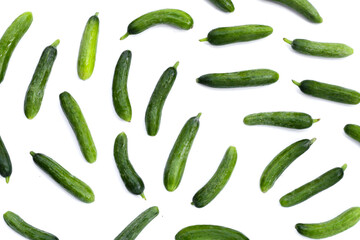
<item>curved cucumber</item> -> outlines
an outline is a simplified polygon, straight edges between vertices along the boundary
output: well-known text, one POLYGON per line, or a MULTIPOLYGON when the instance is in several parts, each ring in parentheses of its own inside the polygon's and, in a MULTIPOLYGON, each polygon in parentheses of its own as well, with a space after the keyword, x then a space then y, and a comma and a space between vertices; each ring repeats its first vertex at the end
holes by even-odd
POLYGON ((208 204, 216 197, 225 186, 231 176, 237 160, 237 152, 235 147, 230 146, 227 150, 218 168, 215 173, 212 177, 194 196, 192 201, 192 205, 199 208, 205 207, 208 204))
POLYGON ((41 56, 37 66, 35 72, 29 85, 26 93, 24 105, 24 111, 25 115, 28 119, 32 119, 36 116, 40 109, 46 85, 54 63, 57 55, 57 50, 56 48, 60 42, 58 39, 53 44, 45 48, 41 56))
POLYGON ((9 61, 14 50, 18 43, 29 28, 33 20, 32 12, 25 12, 15 19, 12 23, 7 29, 1 38, 0 41, 0 83, 3 81, 7 68, 9 61))
POLYGON ((360 142, 360 126, 355 124, 347 124, 344 128, 345 133, 352 138, 357 141, 360 142))
POLYGON ((95 197, 93 191, 88 185, 77 178, 70 173, 59 164, 55 161, 49 157, 43 154, 39 153, 30 152, 36 165, 39 167, 53 179, 64 188, 71 194, 80 200, 86 203, 90 203, 94 201, 95 197))
POLYGON ((315 141, 316 139, 314 138, 310 140, 304 139, 296 142, 292 144, 283 150, 267 165, 262 174, 260 181, 260 187, 262 192, 266 192, 274 185, 277 180, 281 175, 289 166, 293 162, 300 156, 307 151, 310 147, 315 141))
POLYGON ((176 240, 210 240, 208 239, 215 240, 248 240, 248 239, 245 235, 240 232, 233 229, 221 226, 211 225, 192 225, 194 226, 189 226, 184 228, 177 233, 175 237, 176 240))
POLYGON ((194 140, 200 125, 199 119, 202 113, 199 113, 198 115, 189 119, 183 127, 171 151, 166 164, 164 172, 164 180, 163 178, 165 188, 169 191, 173 191, 176 190, 182 178, 188 156, 194 140))
POLYGON ((12 166, 10 158, 6 148, 1 137, 0 138, 0 175, 5 178, 7 183, 9 182, 10 177, 12 173, 12 166))
POLYGON ((233 4, 231 0, 210 0, 214 5, 220 9, 225 12, 233 12, 235 9, 233 4))

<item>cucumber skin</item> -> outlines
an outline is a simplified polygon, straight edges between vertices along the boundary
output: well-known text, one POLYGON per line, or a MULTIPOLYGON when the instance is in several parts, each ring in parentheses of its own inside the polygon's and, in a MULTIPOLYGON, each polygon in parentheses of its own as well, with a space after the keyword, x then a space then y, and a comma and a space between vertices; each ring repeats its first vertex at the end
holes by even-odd
POLYGON ((59 97, 62 109, 70 124, 75 134, 79 144, 82 153, 86 160, 90 163, 96 162, 97 151, 90 132, 85 119, 83 115, 79 106, 74 98, 67 92, 62 92, 59 97))
POLYGON ((147 225, 159 214, 159 210, 158 207, 154 206, 149 208, 136 217, 119 235, 114 239, 116 240, 134 240, 147 225))
POLYGON ((193 198, 192 203, 195 207, 200 208, 204 207, 212 201, 220 192, 225 186, 231 176, 232 173, 236 164, 237 158, 237 153, 236 148, 231 146, 227 150, 218 168, 215 173, 207 183, 195 194, 193 198))
POLYGON ((357 141, 360 142, 360 127, 359 125, 351 124, 347 124, 344 128, 345 133, 352 138, 357 141))
POLYGON ((6 148, 1 137, 0 138, 0 175, 8 180, 12 173, 12 166, 10 158, 6 148))
POLYGON ((232 12, 236 9, 235 8, 231 0, 210 0, 210 2, 211 2, 220 9, 225 12, 232 12))
POLYGON ((320 239, 330 237, 342 232, 354 226, 360 219, 360 207, 352 207, 333 219, 326 222, 314 224, 296 224, 295 228, 300 234, 309 238, 316 239, 320 239))
POLYGON ((215 240, 248 240, 248 238, 243 234, 233 229, 220 226, 212 225, 192 225, 194 226, 189 226, 185 228, 184 228, 177 233, 175 237, 175 240, 206 240, 210 239, 215 240))
POLYGON ((33 20, 32 12, 25 12, 16 18, 12 23, 7 29, 1 38, 0 41, 0 83, 3 81, 8 65, 10 59, 12 54, 18 43, 29 28, 33 20))
POLYGON ((28 239, 35 240, 58 240, 58 238, 52 234, 36 228, 26 222, 16 214, 10 211, 7 211, 3 216, 4 220, 9 227, 22 236, 28 239))

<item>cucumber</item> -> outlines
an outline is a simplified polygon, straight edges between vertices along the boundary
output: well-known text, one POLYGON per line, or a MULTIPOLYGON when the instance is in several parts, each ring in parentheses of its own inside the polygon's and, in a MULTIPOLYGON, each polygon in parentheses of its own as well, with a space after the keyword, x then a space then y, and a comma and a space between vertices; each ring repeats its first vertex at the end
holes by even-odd
POLYGON ((115 239, 116 240, 134 240, 147 225, 159 214, 159 210, 158 207, 154 206, 149 208, 136 217, 115 239))
POLYGON ((136 195, 141 195, 145 200, 144 191, 144 184, 142 180, 136 172, 133 167, 129 160, 128 153, 128 140, 126 134, 122 131, 117 137, 114 144, 114 158, 118 169, 122 179, 128 191, 136 195))
POLYGON ((174 26, 180 29, 187 30, 191 29, 193 26, 193 20, 191 16, 185 12, 181 10, 175 9, 163 9, 161 10, 153 11, 143 15, 134 20, 129 24, 127 29, 127 33, 120 38, 120 40, 124 40, 126 38, 130 35, 138 34, 144 31, 153 26, 160 24, 164 24, 174 26))
POLYGON ((159 80, 153 92, 147 107, 145 115, 145 121, 147 133, 150 136, 155 136, 159 130, 162 112, 163 107, 166 99, 175 81, 177 74, 177 67, 179 63, 178 61, 173 67, 169 67, 162 75, 159 80))
POLYGON ((357 141, 360 142, 360 126, 355 124, 347 124, 344 128, 345 133, 352 138, 357 141))
POLYGON ((189 119, 183 127, 179 135, 178 136, 169 156, 165 167, 163 180, 165 188, 169 191, 175 191, 179 185, 182 178, 188 156, 194 140, 200 125, 199 119, 202 113, 199 113, 198 115, 189 119))
POLYGON ((237 152, 235 147, 230 146, 227 150, 218 168, 215 173, 212 177, 194 196, 191 204, 198 208, 204 207, 212 201, 220 192, 225 186, 231 176, 235 166, 237 159, 237 152))
POLYGON ((58 163, 49 157, 45 155, 40 153, 36 153, 31 151, 30 153, 36 165, 40 168, 59 184, 75 197, 84 202, 89 203, 94 202, 95 198, 94 194, 91 188, 85 183, 70 173, 58 163))
POLYGON ((5 178, 7 183, 9 182, 11 174, 12 174, 12 166, 10 158, 7 150, 1 137, 0 138, 0 175, 5 178))
POLYGON ((60 42, 58 39, 53 44, 45 48, 36 67, 35 72, 29 85, 26 94, 24 104, 24 111, 25 115, 28 119, 32 119, 36 116, 40 109, 46 85, 54 63, 57 55, 57 50, 56 48, 60 42))
POLYGON ((79 144, 82 153, 86 160, 90 163, 96 162, 97 151, 90 132, 85 119, 83 115, 79 106, 73 97, 67 92, 62 92, 59 96, 62 109, 70 124, 75 134, 79 144))
POLYGON ((270 26, 262 25, 240 25, 242 26, 225 27, 217 28, 212 30, 208 33, 207 37, 199 40, 201 42, 207 41, 213 45, 222 45, 234 43, 238 42, 242 42, 251 41, 259 39, 264 38, 272 34, 273 30, 270 26))
POLYGON ((300 223, 295 226, 296 230, 302 235, 314 239, 320 239, 330 237, 340 233, 354 226, 360 219, 360 207, 352 207, 342 213, 336 217, 328 221, 320 223, 308 224, 304 224, 300 223))
POLYGON ((28 239, 33 240, 58 240, 58 238, 54 235, 34 227, 26 222, 19 216, 11 211, 7 211, 7 212, 3 214, 3 216, 4 220, 9 227, 22 236, 28 239))
POLYGON ((8 66, 9 61, 14 50, 18 43, 27 31, 29 28, 33 20, 32 12, 25 12, 15 19, 12 23, 7 29, 1 38, 0 41, 0 84, 3 80, 8 66))
POLYGON ((132 110, 128 95, 127 85, 129 70, 131 62, 132 54, 130 50, 125 50, 121 55, 117 63, 114 74, 112 88, 112 92, 113 104, 116 112, 119 117, 128 122, 132 121, 131 120, 132 114, 132 110))
POLYGON ((245 235, 240 232, 233 229, 221 226, 213 225, 192 225, 194 226, 189 226, 184 228, 177 233, 175 237, 175 240, 210 240, 208 239, 215 240, 248 240, 248 239, 245 235))
POLYGON ((201 84, 211 87, 218 88, 225 88, 244 87, 248 87, 268 85, 276 82, 279 78, 279 74, 273 70, 263 69, 257 69, 251 70, 236 72, 228 73, 215 73, 203 75, 199 77, 196 81, 201 84))
POLYGON ((347 166, 346 164, 340 168, 338 167, 330 170, 325 173, 317 178, 306 184, 296 189, 282 197, 280 201, 281 206, 286 207, 290 207, 300 203, 310 198, 320 192, 329 188, 334 185, 338 182, 343 178, 345 170, 347 166))
POLYGON ((235 9, 233 4, 231 0, 210 0, 210 2, 212 2, 216 7, 225 12, 233 12, 235 9))
POLYGON ((99 31, 99 23, 98 12, 89 18, 85 27, 82 37, 79 50, 77 65, 77 70, 79 78, 83 80, 90 78, 93 72, 95 64, 97 47, 99 31))
POLYGON ((292 49, 300 53, 308 55, 324 57, 331 58, 341 58, 346 57, 352 55, 354 51, 353 50, 352 48, 344 44, 340 43, 331 43, 317 42, 304 39, 296 39, 292 41, 285 38, 283 40, 287 43, 291 45, 292 49))
POLYGON ((304 139, 296 142, 287 147, 283 150, 267 165, 262 174, 260 180, 260 185, 261 191, 265 193, 274 185, 277 180, 281 175, 290 165, 292 163, 300 156, 307 151, 310 147, 316 140, 316 138, 310 139, 312 140, 304 139))
POLYGON ((297 112, 265 112, 259 113, 251 114, 245 117, 243 121, 246 125, 269 125, 288 128, 299 129, 303 129, 311 127, 313 123, 317 122, 321 119, 314 119, 309 115, 305 113, 297 112))

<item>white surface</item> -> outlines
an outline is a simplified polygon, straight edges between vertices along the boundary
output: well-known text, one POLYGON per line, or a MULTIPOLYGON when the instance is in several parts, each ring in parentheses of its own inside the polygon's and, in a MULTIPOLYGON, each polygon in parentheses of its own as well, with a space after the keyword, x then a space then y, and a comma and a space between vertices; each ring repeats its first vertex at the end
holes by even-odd
MULTIPOLYGON (((4 1, 0 10, 0 29, 1 35, 14 19, 25 11, 33 11, 34 23, 15 49, 4 80, 0 87, 0 132, 13 162, 13 172, 9 185, 0 180, 0 212, 13 211, 35 226, 55 234, 61 239, 113 239, 131 221, 146 208, 157 204, 161 213, 136 239, 174 239, 174 235, 185 226, 196 224, 213 224, 227 226, 241 231, 251 239, 266 239, 289 240, 304 239, 295 230, 294 225, 299 222, 319 222, 331 219, 350 207, 359 205, 360 160, 360 146, 344 134, 343 128, 346 123, 360 124, 359 106, 348 106, 306 96, 300 92, 291 80, 313 79, 360 90, 359 74, 360 44, 358 25, 360 18, 357 1, 328 0, 312 1, 324 19, 323 24, 313 24, 288 9, 268 1, 233 0, 236 7, 235 13, 226 14, 216 9, 206 0, 192 1, 147 0, 127 1, 110 1, 80 0, 72 1, 4 1), (163 171, 168 155, 179 132, 186 120, 202 111, 201 125, 190 154, 182 182, 173 194, 166 191, 162 182, 163 171), (269 68, 279 72, 280 80, 271 86, 253 88, 226 90, 206 88, 196 83, 195 79, 204 73, 247 70, 257 68, 269 68), (48 83, 40 113, 32 120, 26 120, 23 111, 23 102, 26 90, 43 49, 57 39, 61 40, 58 50, 58 56, 48 83), (34 164, 30 155, 30 150, 43 153, 53 158, 75 175, 90 185, 95 192, 96 201, 86 205, 68 194, 34 164), (79 104, 91 130, 98 152, 97 162, 89 165, 81 154, 75 137, 60 107, 58 96, 64 90, 69 91, 79 104), (126 31, 128 23, 142 14, 162 8, 180 8, 194 17, 194 28, 188 32, 165 26, 155 27, 123 41, 118 40, 126 31), (159 134, 155 137, 147 136, 144 123, 145 109, 157 81, 164 70, 180 60, 177 79, 165 104, 159 134), (229 145, 237 146, 238 163, 228 184, 215 200, 202 210, 190 205, 193 194, 206 183, 215 171, 229 145), (313 137, 318 139, 311 149, 292 164, 268 193, 262 194, 259 188, 259 178, 267 163, 285 147, 298 140, 313 137), (287 209, 281 207, 278 201, 281 196, 332 168, 348 163, 344 179, 330 189, 297 206, 287 209), (199 42, 212 28, 243 24, 265 24, 274 27, 273 35, 261 40, 218 47, 199 42), (130 124, 119 119, 112 106, 111 89, 114 68, 119 56, 127 48, 133 53, 128 85, 134 120, 130 124), (243 117, 250 113, 279 110, 302 111, 322 120, 306 130, 291 130, 273 127, 245 126, 242 122, 243 117), (79 45, 86 20, 96 12, 100 12, 100 33, 96 65, 92 77, 85 82, 77 78, 76 65, 79 45), (114 161, 112 152, 115 136, 125 130, 129 139, 129 156, 136 170, 145 182, 147 201, 129 193, 123 185, 114 161), (347 58, 335 60, 304 56, 296 53, 282 41, 282 37, 346 43, 354 48, 355 54, 347 58)), ((12 240, 23 238, 14 232, 0 220, 0 239, 12 240)), ((331 239, 335 240, 357 240, 360 226, 353 228, 331 239)))

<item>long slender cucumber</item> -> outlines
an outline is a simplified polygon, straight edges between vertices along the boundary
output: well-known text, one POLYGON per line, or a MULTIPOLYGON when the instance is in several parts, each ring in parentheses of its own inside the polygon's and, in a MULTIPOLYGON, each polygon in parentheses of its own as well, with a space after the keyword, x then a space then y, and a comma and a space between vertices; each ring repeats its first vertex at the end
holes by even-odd
POLYGON ((234 5, 231 0, 210 0, 214 5, 220 9, 225 12, 233 12, 235 9, 234 5))
POLYGON ((177 233, 175 237, 175 240, 210 240, 208 239, 215 240, 248 240, 248 239, 245 235, 238 231, 233 229, 221 226, 213 225, 192 225, 194 226, 189 226, 184 228, 177 233))
POLYGON ((360 126, 355 124, 347 124, 344 128, 345 133, 352 138, 357 141, 360 142, 360 126))
POLYGON ((1 137, 0 138, 0 175, 5 178, 7 183, 9 182, 10 177, 12 173, 12 166, 11 162, 10 157, 7 150, 1 137))

